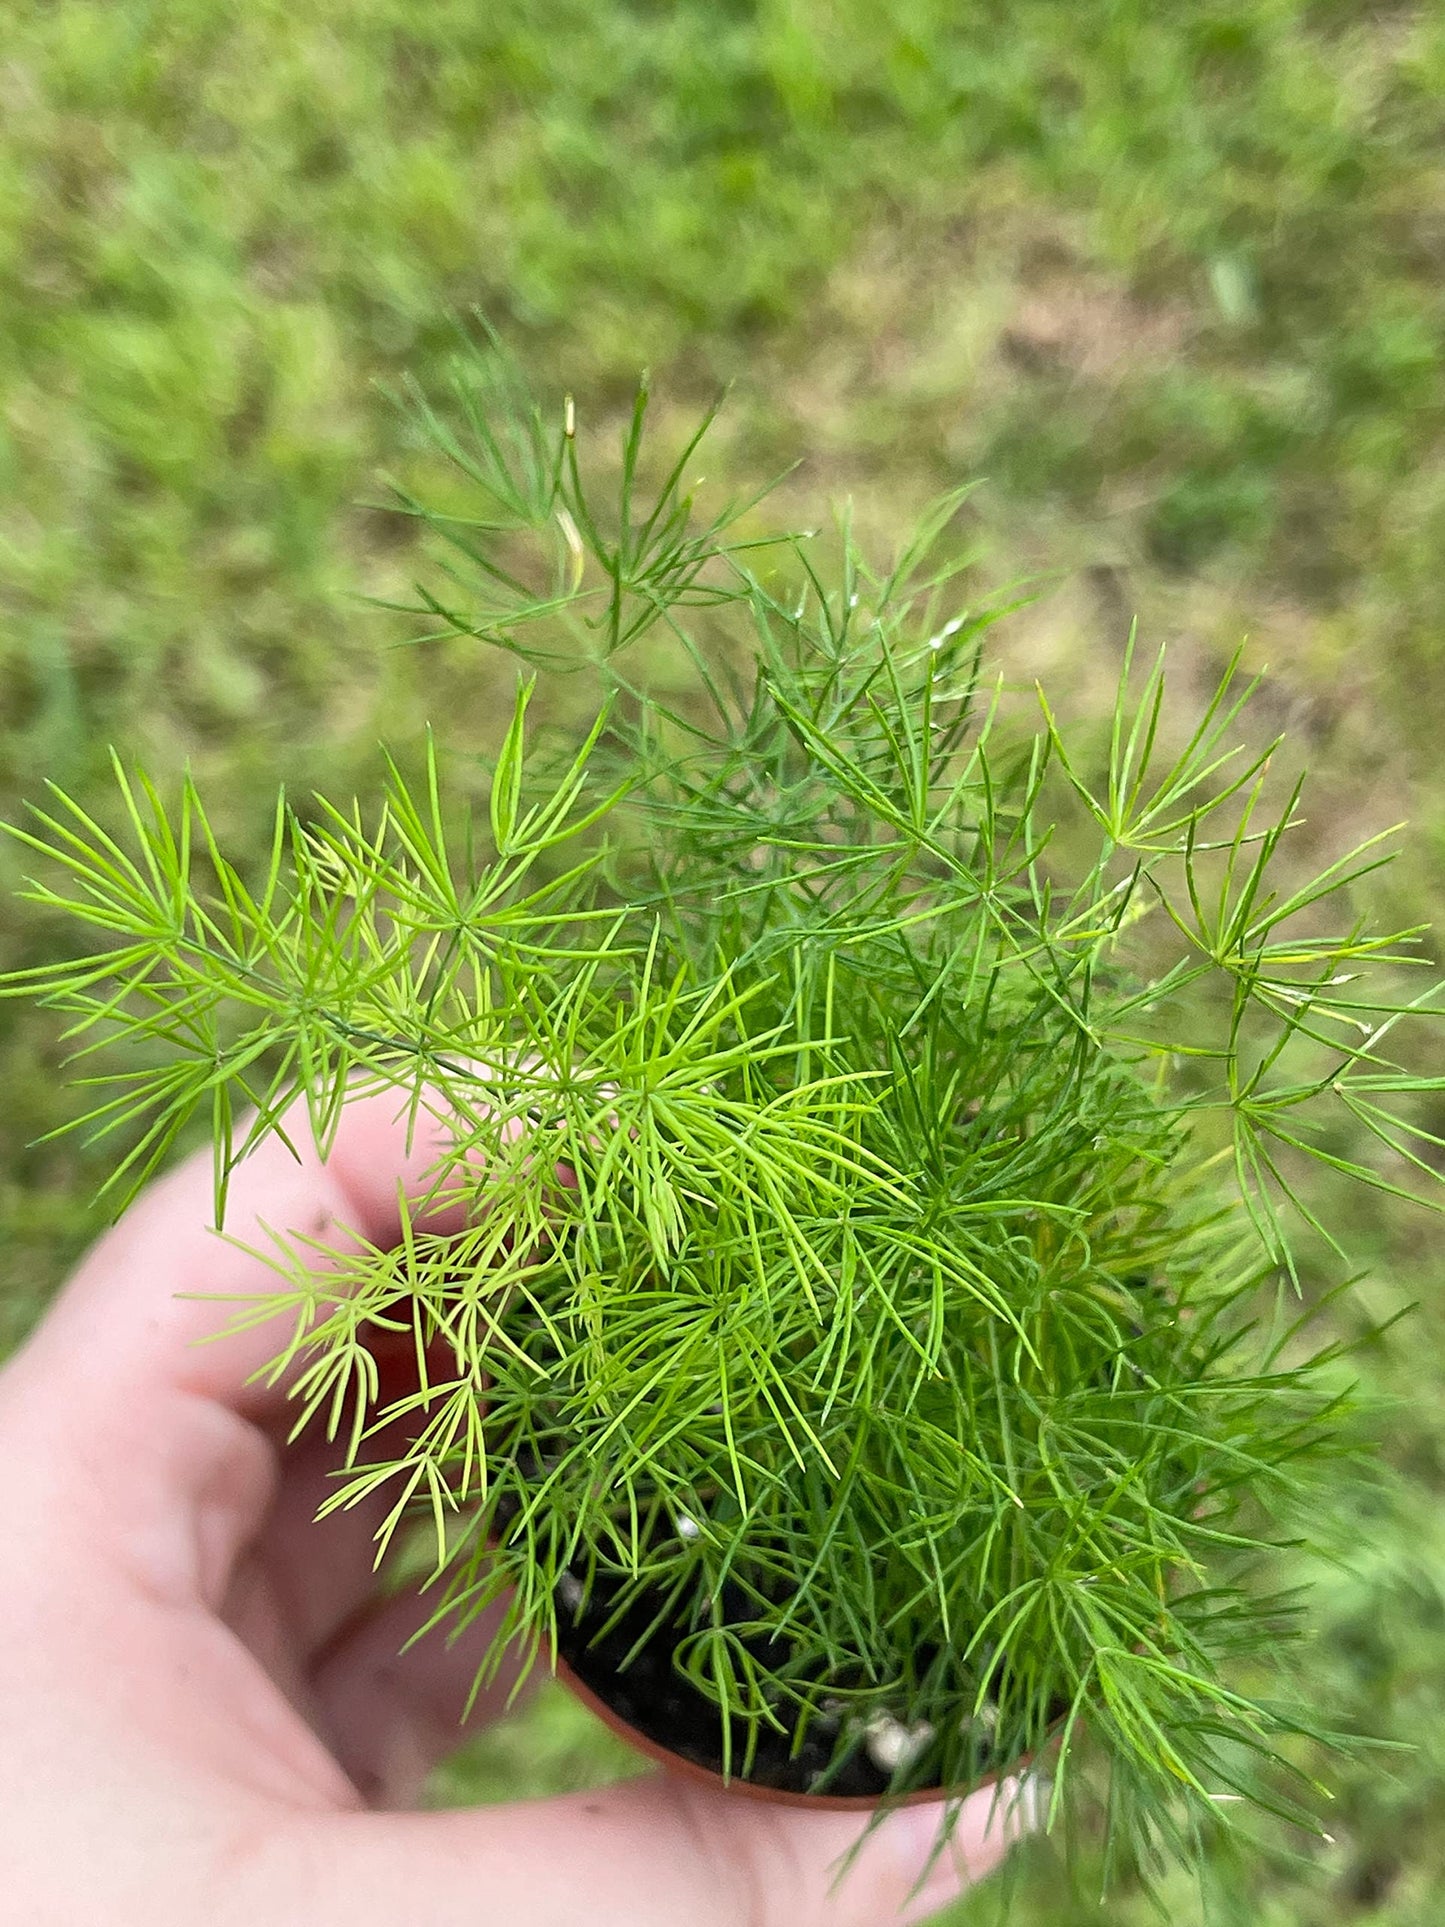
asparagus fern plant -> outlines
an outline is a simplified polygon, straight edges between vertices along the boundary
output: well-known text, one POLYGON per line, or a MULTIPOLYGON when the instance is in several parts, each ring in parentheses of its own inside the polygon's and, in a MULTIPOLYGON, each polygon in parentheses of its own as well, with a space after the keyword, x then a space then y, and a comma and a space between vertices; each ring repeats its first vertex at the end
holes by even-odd
POLYGON ((1344 1259, 1309 1172, 1393 1190, 1434 1178, 1415 1094, 1440 1085, 1397 1062, 1395 1043, 1439 1006, 1412 931, 1375 935, 1349 908, 1356 883, 1388 853, 1372 841, 1308 880, 1286 859, 1299 797, 1236 740, 1248 688, 1233 663, 1191 727, 1166 702, 1163 667, 1126 657, 1102 755, 998 680, 949 535, 958 500, 945 501, 890 569, 873 570, 851 537, 750 539, 751 508, 703 516, 687 483, 696 437, 649 493, 641 395, 604 505, 581 457, 573 404, 546 415, 488 349, 445 405, 413 404, 471 493, 466 517, 398 498, 432 533, 442 569, 420 601, 431 634, 473 638, 517 661, 516 701, 480 821, 452 804, 444 753, 429 744, 419 781, 392 765, 379 808, 279 801, 265 873, 241 874, 188 780, 173 803, 117 761, 118 808, 105 822, 61 792, 15 833, 38 859, 31 896, 74 914, 90 946, 8 981, 63 1014, 88 1099, 77 1125, 117 1144, 110 1194, 120 1204, 199 1118, 214 1139, 218 1219, 237 1162, 304 1108, 323 1146, 350 1092, 379 1089, 439 1121, 447 1147, 397 1246, 336 1257, 289 1238, 275 1248, 276 1292, 238 1315, 290 1321, 279 1357, 303 1427, 324 1426, 346 1450, 333 1507, 382 1490, 394 1499, 383 1537, 428 1532, 439 1616, 459 1626, 505 1594, 508 1631, 540 1649, 575 1625, 630 1630, 620 1671, 661 1641, 673 1673, 711 1712, 726 1773, 821 1744, 826 1791, 881 1712, 909 1723, 891 1787, 962 1787, 1050 1748, 1056 1816, 1089 1756, 1107 1763, 1116 1842, 1145 1857, 1184 1847, 1239 1794, 1305 1815, 1294 1744, 1309 1720, 1245 1690, 1292 1617, 1259 1577, 1338 1418, 1347 1378, 1301 1340, 1295 1243, 1344 1259), (540 679, 586 688, 594 720, 577 749, 531 725, 540 679), (415 1343, 416 1384, 383 1397, 372 1346, 397 1332, 415 1343))

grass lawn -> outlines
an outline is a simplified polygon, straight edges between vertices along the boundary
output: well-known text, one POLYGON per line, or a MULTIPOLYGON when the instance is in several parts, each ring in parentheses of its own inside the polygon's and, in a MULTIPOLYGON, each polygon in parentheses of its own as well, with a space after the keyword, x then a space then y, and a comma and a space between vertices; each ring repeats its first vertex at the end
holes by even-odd
MULTIPOLYGON (((990 581, 1038 577, 1039 599, 1009 622, 1004 647, 1019 673, 1043 668, 1085 702, 1112 674, 1131 619, 1177 647, 1181 681, 1202 681, 1243 632, 1266 678, 1264 711, 1313 769, 1311 823, 1323 846, 1410 815, 1413 849, 1387 885, 1393 912, 1438 919, 1445 780, 1437 744, 1445 709, 1445 11, 1335 0, 1009 0, 554 0, 258 0, 243 10, 208 0, 16 0, 0 44, 0 811, 12 820, 47 780, 96 798, 109 742, 165 777, 190 759, 234 839, 265 837, 273 785, 373 786, 378 735, 404 747, 431 717, 458 750, 496 741, 497 670, 462 649, 406 647, 407 624, 362 602, 404 593, 418 565, 407 523, 377 510, 381 472, 444 487, 383 392, 406 373, 437 382, 456 347, 450 313, 480 304, 546 384, 576 390, 585 431, 609 434, 643 361, 676 416, 734 384, 708 467, 740 485, 799 456, 782 511, 806 519, 843 493, 881 544, 942 487, 982 478, 967 514, 990 581)), ((1217 1918, 1260 1926, 1434 1922, 1445 1881, 1445 1324, 1431 1232, 1383 1212, 1362 1228, 1372 1313, 1418 1297, 1422 1308, 1365 1360, 1389 1407, 1383 1489, 1341 1495, 1347 1563, 1317 1567, 1312 1687, 1325 1718, 1413 1747, 1340 1773, 1332 1845, 1290 1839, 1217 1881, 1217 1918)), ((86 1206, 105 1154, 39 1140, 65 1117, 52 1026, 36 1013, 0 1006, 0 1331, 18 1336, 97 1222, 86 1206)), ((580 1783, 616 1763, 583 1716, 552 1694, 446 1771, 438 1798, 580 1783)), ((1027 1868, 1021 1922, 1144 1921, 1142 1901, 1069 1899, 1040 1852, 1027 1868)), ((0 921, 0 962, 11 968, 66 940, 50 921, 10 903, 0 921)), ((1169 1918, 1194 1923, 1200 1903, 1181 1891, 1169 1918)), ((21 866, 0 849, 6 899, 21 866)))

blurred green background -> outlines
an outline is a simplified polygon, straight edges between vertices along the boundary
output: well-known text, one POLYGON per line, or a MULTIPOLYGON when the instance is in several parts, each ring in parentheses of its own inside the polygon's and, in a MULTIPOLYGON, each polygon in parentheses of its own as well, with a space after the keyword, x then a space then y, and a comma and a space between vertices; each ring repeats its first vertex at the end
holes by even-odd
MULTIPOLYGON (((210 0, 10 0, 0 44, 0 815, 13 820, 48 778, 94 799, 111 741, 165 778, 190 758, 235 840, 262 838, 275 782, 347 793, 376 782, 375 739, 411 742, 428 716, 462 749, 494 740, 498 669, 477 654, 405 646, 406 625, 361 601, 403 594, 419 566, 408 524, 377 510, 382 472, 439 483, 379 383, 440 377, 457 341, 448 314, 479 303, 546 387, 576 391, 584 425, 609 428, 644 361, 677 419, 729 380, 736 386, 708 466, 742 485, 802 455, 779 512, 802 519, 851 494, 861 526, 885 543, 941 487, 983 477, 971 514, 992 579, 1048 578, 1002 640, 1011 665, 1089 695, 1114 670, 1131 616, 1201 685, 1244 632, 1268 723, 1312 766, 1311 832, 1325 844, 1410 816, 1416 829, 1388 890, 1394 914, 1438 912, 1445 712, 1445 11, 1351 0, 650 0, 255 0, 242 10, 210 0)), ((1436 1922, 1445 1888, 1445 1332, 1431 1229, 1384 1213, 1362 1228, 1376 1267, 1368 1308, 1423 1307, 1369 1358, 1391 1477, 1383 1494, 1341 1496, 1358 1549, 1345 1567, 1318 1563, 1310 1686, 1328 1717, 1415 1749, 1341 1772, 1331 1846, 1297 1840, 1218 1883, 1214 1917, 1251 1923, 1436 1922)), ((13 1341, 95 1226, 86 1204, 99 1161, 72 1143, 37 1144, 67 1112, 48 1019, 9 1005, 0 1010, 0 1323, 13 1341)), ((440 1776, 438 1799, 576 1785, 617 1769, 616 1753, 569 1704, 552 1694, 440 1776)), ((1143 1901, 1067 1899, 1046 1852, 1025 1862, 1021 1922, 1144 1921, 1143 1901)), ((9 899, 20 865, 0 851, 0 968, 46 956, 67 934, 9 899)), ((1181 1886, 1168 1917, 1194 1923, 1203 1904, 1181 1886)), ((983 1894, 958 1919, 989 1918, 983 1894)))

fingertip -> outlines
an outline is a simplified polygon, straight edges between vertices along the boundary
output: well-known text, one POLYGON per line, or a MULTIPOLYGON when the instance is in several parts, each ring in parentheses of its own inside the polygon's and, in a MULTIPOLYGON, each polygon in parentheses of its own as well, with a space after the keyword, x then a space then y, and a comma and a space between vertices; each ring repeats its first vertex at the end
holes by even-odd
MULTIPOLYGON (((872 1817, 820 1809, 796 1811, 729 1794, 708 1795, 688 1786, 685 1799, 718 1861, 748 1869, 750 1890, 767 1898, 757 1917, 769 1927, 908 1927, 928 1919, 999 1865, 1014 1841, 1034 1824, 1039 1807, 1027 1775, 987 1786, 960 1800, 937 1799, 872 1817)), ((657 1797, 682 1798, 685 1789, 664 1777, 657 1797)))
POLYGON ((1038 1827, 1042 1797, 1035 1776, 1028 1774, 1008 1778, 981 1788, 960 1801, 913 1806, 882 1823, 906 1886, 904 1902, 897 1918, 906 1927, 929 1920, 998 1866, 1015 1841, 1038 1827))
MULTIPOLYGON (((416 1102, 409 1093, 391 1089, 351 1099, 344 1109, 340 1126, 323 1160, 327 1173, 344 1200, 350 1229, 362 1232, 373 1244, 386 1245, 400 1234, 407 1199, 431 1204, 430 1194, 442 1176, 450 1137, 446 1118, 424 1100, 416 1102)), ((435 1214, 438 1219, 460 1220, 460 1209, 445 1206, 435 1214)))

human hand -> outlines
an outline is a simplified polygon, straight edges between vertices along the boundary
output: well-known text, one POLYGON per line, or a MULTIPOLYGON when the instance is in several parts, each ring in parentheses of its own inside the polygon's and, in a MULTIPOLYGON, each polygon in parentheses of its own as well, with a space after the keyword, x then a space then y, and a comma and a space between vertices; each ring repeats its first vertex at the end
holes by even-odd
MULTIPOLYGON (((915 1893, 937 1837, 938 1808, 911 1807, 880 1824, 840 1882, 834 1876, 863 1827, 859 1816, 790 1811, 653 1774, 597 1792, 453 1813, 408 1811, 430 1766, 462 1739, 461 1712, 490 1629, 482 1622, 454 1645, 434 1634, 397 1656, 432 1607, 379 1594, 371 1540, 386 1500, 314 1522, 339 1453, 318 1439, 287 1447, 284 1392, 249 1382, 282 1343, 273 1327, 197 1344, 227 1325, 227 1308, 179 1294, 236 1299, 275 1286, 261 1261, 209 1231, 212 1174, 205 1154, 154 1185, 97 1247, 0 1381, 0 1478, 7 1528, 0 1543, 0 1916, 26 1927, 479 1927, 871 1927, 923 1919, 1003 1856, 1012 1823, 987 1791, 964 1802, 948 1847, 915 1893)), ((378 1244, 399 1234, 398 1185, 420 1192, 437 1146, 407 1139, 386 1097, 350 1103, 329 1159, 266 1141, 233 1179, 227 1233, 259 1245, 271 1229, 342 1242, 342 1226, 378 1244)), ((471 1717, 494 1718, 509 1688, 503 1677, 471 1717)))

